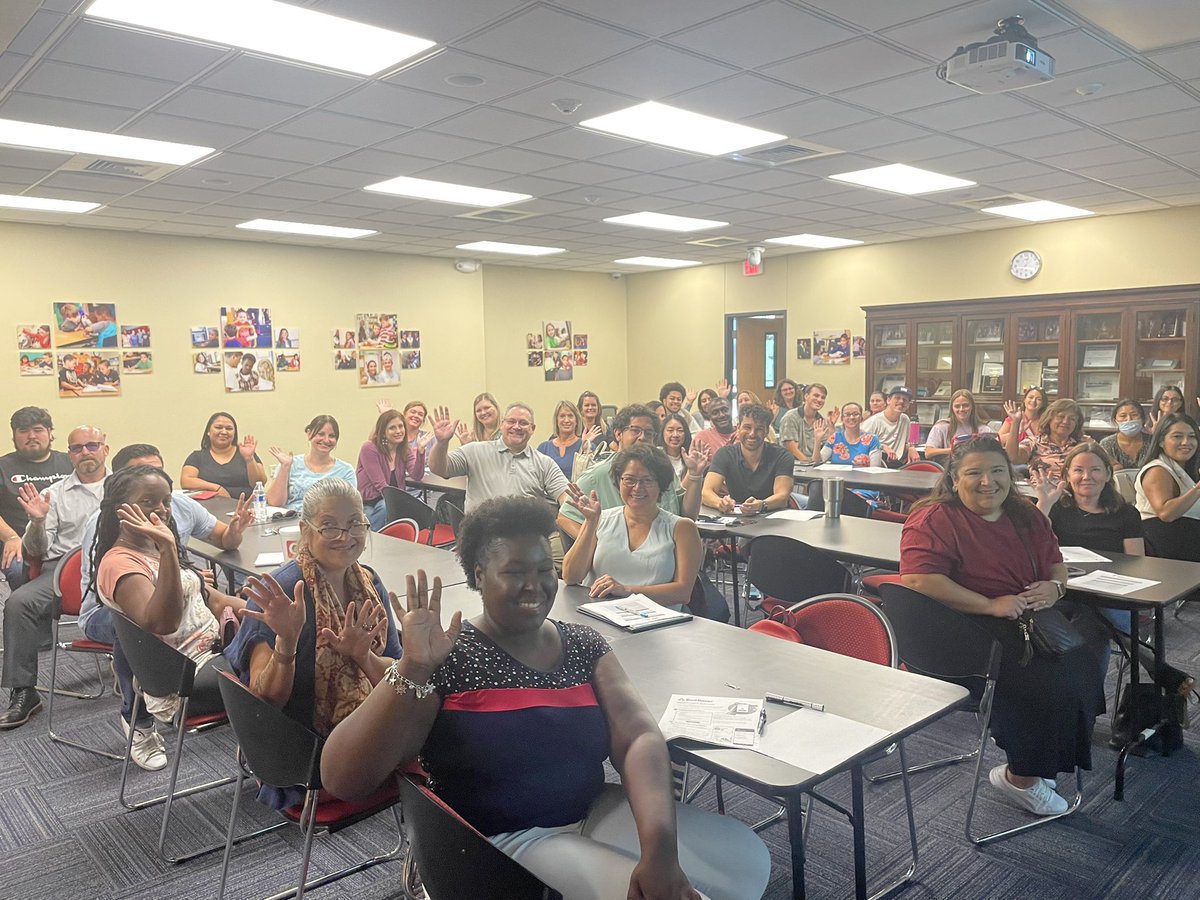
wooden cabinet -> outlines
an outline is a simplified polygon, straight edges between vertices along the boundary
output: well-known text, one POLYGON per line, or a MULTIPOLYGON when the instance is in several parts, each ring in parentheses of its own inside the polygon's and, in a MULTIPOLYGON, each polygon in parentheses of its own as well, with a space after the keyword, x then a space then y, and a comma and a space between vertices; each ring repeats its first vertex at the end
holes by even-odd
POLYGON ((1099 434, 1113 430, 1111 414, 1115 400, 1133 396, 1148 410, 1154 393, 1164 385, 1180 386, 1193 414, 1200 366, 1196 334, 1200 305, 1200 285, 1185 287, 865 307, 870 345, 867 356, 867 389, 886 391, 902 383, 915 393, 915 417, 926 427, 948 414, 950 393, 962 387, 973 391, 985 420, 1003 420, 1003 401, 1018 398, 1031 384, 1044 388, 1050 400, 1073 397, 1084 410, 1086 429, 1099 434))

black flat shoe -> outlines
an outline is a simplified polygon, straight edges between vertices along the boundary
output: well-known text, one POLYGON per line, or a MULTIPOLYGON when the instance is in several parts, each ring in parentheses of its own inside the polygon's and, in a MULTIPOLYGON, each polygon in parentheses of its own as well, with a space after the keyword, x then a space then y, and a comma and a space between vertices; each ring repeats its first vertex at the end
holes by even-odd
POLYGON ((1154 678, 1156 684, 1164 690, 1169 695, 1176 695, 1187 697, 1195 687, 1195 678, 1186 673, 1168 664, 1164 663, 1157 667, 1154 678))
POLYGON ((33 714, 41 710, 42 702, 36 689, 32 687, 12 689, 10 696, 10 705, 7 711, 0 715, 0 730, 6 730, 19 727, 27 722, 33 714))

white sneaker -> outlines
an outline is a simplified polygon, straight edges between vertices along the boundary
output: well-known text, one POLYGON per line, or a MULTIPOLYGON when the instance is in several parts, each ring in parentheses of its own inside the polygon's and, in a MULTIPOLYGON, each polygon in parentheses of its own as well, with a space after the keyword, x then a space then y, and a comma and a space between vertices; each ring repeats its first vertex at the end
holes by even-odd
POLYGON ((1057 786, 1057 783, 1055 779, 1049 779, 1043 778, 1042 781, 1052 790, 1056 790, 1057 786))
MULTIPOLYGON (((131 759, 138 766, 144 770, 151 771, 159 771, 167 766, 167 756, 165 750, 165 741, 152 725, 150 728, 135 728, 131 751, 131 759)), ((120 716, 124 733, 128 738, 130 725, 120 716)))
POLYGON ((1067 801, 1050 788, 1046 780, 1039 777, 1029 789, 1018 788, 1007 777, 1007 764, 1002 764, 990 770, 989 777, 991 784, 1003 793, 1010 802, 1036 815, 1043 816, 1065 813, 1069 807, 1067 801))

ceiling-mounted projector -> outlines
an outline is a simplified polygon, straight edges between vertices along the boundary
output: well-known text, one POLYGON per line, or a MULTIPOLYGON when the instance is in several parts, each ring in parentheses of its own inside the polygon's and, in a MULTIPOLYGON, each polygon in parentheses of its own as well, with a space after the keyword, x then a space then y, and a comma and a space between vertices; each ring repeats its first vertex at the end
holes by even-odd
POLYGON ((1018 90, 1053 80, 1055 63, 1053 57, 1038 48, 1037 40, 1028 33, 1020 15, 1000 20, 991 39, 958 48, 937 70, 937 75, 944 80, 981 94, 1018 90))

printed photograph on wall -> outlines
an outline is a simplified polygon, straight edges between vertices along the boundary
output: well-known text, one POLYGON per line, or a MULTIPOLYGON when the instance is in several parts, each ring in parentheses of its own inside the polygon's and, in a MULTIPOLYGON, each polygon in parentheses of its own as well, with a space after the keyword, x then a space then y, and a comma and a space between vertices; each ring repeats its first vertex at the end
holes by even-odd
POLYGON ((332 349, 336 350, 343 349, 353 350, 357 348, 356 329, 352 328, 345 329, 335 329, 333 333, 332 344, 332 349))
POLYGON ((142 349, 151 347, 151 328, 146 325, 122 325, 120 329, 120 347, 128 349, 142 349))
POLYGON ((272 326, 270 308, 261 308, 222 307, 220 311, 220 321, 222 337, 222 346, 227 349, 270 349, 272 345, 272 326))
POLYGON ((851 357, 851 336, 849 330, 825 330, 813 332, 813 362, 817 365, 849 365, 851 357))
POLYGON ((574 355, 573 362, 576 367, 588 365, 588 351, 584 350, 575 350, 574 355))
POLYGON ((233 393, 273 391, 275 387, 275 370, 273 353, 269 350, 261 351, 245 350, 224 353, 223 370, 226 393, 233 393))
POLYGON ((220 333, 217 328, 210 326, 201 326, 191 326, 191 345, 193 349, 215 349, 220 347, 220 333))
POLYGON ((52 306, 55 333, 54 346, 60 349, 69 347, 98 348, 115 348, 118 344, 118 331, 115 304, 105 303, 54 302, 52 306))
POLYGON ((560 351, 554 351, 546 350, 543 355, 544 381, 568 381, 573 380, 573 351, 568 350, 560 351))
POLYGON ((383 386, 380 376, 382 365, 381 357, 382 351, 375 349, 360 349, 358 353, 358 371, 360 387, 378 387, 383 386))
POLYGON ((300 345, 300 328, 293 326, 279 326, 275 332, 274 348, 278 349, 298 349, 300 345))
POLYGON ((51 376, 55 374, 53 354, 45 351, 27 351, 19 354, 19 372, 21 376, 51 376))
MULTIPOLYGON (((543 347, 543 335, 539 332, 536 333, 532 332, 526 334, 526 349, 532 351, 540 351, 543 347)), ((540 367, 541 362, 537 363, 540 367)))
POLYGON ((421 351, 415 350, 413 351, 405 351, 402 355, 402 368, 410 370, 421 369, 421 351))
POLYGON ((352 337, 356 342, 358 349, 398 349, 397 315, 393 313, 357 313, 355 319, 355 328, 352 337))
POLYGON ((401 360, 410 354, 389 350, 380 351, 378 382, 384 385, 400 383, 399 370, 401 366, 401 360))
POLYGON ((420 349, 421 345, 420 331, 416 330, 402 330, 400 340, 400 349, 420 349))
POLYGON ((529 351, 527 355, 527 367, 534 368, 541 368, 543 364, 543 355, 542 351, 529 351))
POLYGON ((98 353, 84 350, 62 352, 57 355, 59 396, 63 398, 86 396, 119 396, 121 392, 120 361, 117 354, 109 352, 98 353))
POLYGON ((354 371, 357 367, 357 350, 336 350, 334 356, 334 369, 338 371, 354 371))
POLYGON ((152 354, 148 351, 143 351, 125 352, 121 353, 121 372, 126 375, 140 375, 153 373, 153 363, 152 354))
POLYGON ((865 357, 866 353, 866 348, 867 342, 865 336, 854 336, 852 339, 852 358, 857 359, 861 359, 865 357))
POLYGON ((812 338, 798 338, 796 342, 796 351, 798 360, 810 360, 812 357, 812 338))
POLYGON ((50 350, 52 345, 51 328, 49 324, 41 325, 17 325, 17 349, 22 350, 50 350))
POLYGON ((301 371, 301 357, 299 352, 294 352, 290 353, 276 353, 275 362, 276 371, 280 373, 301 371))
POLYGON ((567 349, 571 349, 572 345, 570 322, 561 320, 545 321, 543 324, 544 350, 549 351, 567 349))
POLYGON ((575 350, 588 350, 588 334, 584 333, 576 333, 573 337, 573 345, 575 350))
POLYGON ((221 362, 219 353, 211 353, 200 351, 192 354, 193 373, 198 374, 215 374, 221 372, 221 362))

